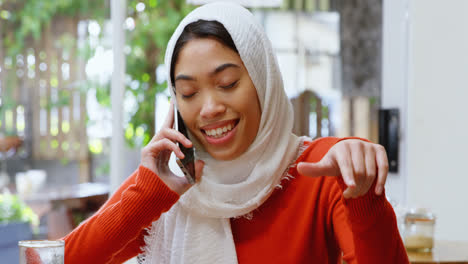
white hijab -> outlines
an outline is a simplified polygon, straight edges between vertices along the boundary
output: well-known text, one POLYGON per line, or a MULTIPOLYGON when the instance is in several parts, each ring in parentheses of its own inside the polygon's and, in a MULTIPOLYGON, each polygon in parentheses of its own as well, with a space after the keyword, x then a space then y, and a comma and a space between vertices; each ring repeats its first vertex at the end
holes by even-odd
MULTIPOLYGON (((200 20, 218 21, 224 26, 231 36, 243 62, 256 88, 261 107, 262 113, 258 134, 248 150, 235 160, 227 161, 218 161, 211 157, 193 137, 190 137, 196 147, 196 156, 205 162, 202 180, 187 191, 169 211, 161 215, 160 219, 154 222, 145 239, 146 245, 141 259, 146 263, 222 263, 226 264, 237 263, 237 257, 230 222, 230 218, 246 215, 266 201, 286 173, 289 166, 294 163, 298 156, 302 140, 292 134, 293 120, 293 110, 283 88, 283 83, 277 62, 270 43, 262 27, 248 10, 236 4, 216 2, 199 7, 184 18, 175 31, 168 44, 165 59, 168 74, 170 74, 170 65, 175 44, 187 24, 200 20)), ((173 86, 168 76, 169 87, 173 86)))

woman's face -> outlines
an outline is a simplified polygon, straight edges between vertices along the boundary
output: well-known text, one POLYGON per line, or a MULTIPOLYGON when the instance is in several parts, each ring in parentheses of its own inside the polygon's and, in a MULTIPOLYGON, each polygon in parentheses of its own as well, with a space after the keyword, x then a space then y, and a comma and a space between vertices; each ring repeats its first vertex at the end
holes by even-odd
POLYGON ((219 160, 231 160, 238 157, 247 150, 257 135, 261 117, 261 110, 255 87, 239 55, 234 51, 215 39, 207 38, 191 39, 182 49, 176 62, 174 70, 174 80, 179 111, 186 125, 211 156, 219 160))

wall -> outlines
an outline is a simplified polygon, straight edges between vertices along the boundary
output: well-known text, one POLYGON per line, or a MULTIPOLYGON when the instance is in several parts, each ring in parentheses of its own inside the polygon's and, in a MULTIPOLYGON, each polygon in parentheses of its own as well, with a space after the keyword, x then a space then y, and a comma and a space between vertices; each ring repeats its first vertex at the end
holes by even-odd
MULTIPOLYGON (((397 10, 387 26, 393 27, 394 32, 388 28, 383 38, 394 36, 383 43, 394 47, 394 52, 388 45, 384 52, 384 68, 383 103, 389 106, 394 105, 399 106, 403 114, 402 119, 403 157, 406 164, 399 175, 390 175, 388 189, 403 198, 407 206, 412 207, 418 206, 431 208, 437 215, 436 239, 468 241, 468 230, 466 226, 468 198, 465 194, 468 183, 468 174, 465 168, 468 161, 468 141, 464 139, 468 126, 468 87, 467 83, 468 69, 468 32, 466 28, 468 21, 468 1, 462 0, 439 1, 435 0, 399 0, 391 5, 397 10), (404 2, 408 3, 408 36, 406 40, 401 29, 405 13, 404 2)), ((384 14, 389 14, 389 8, 384 14)))
POLYGON ((399 204, 406 204, 407 155, 407 128, 406 124, 407 114, 408 67, 408 25, 409 21, 407 17, 408 5, 408 0, 385 0, 383 3, 383 36, 382 59, 383 63, 382 68, 382 80, 381 103, 382 108, 398 108, 400 111, 400 128, 399 161, 399 169, 398 173, 389 173, 386 185, 386 192, 388 197, 399 204))
POLYGON ((468 230, 466 226, 468 197, 465 193, 468 185, 468 173, 466 169, 468 162, 468 142, 465 138, 468 130, 468 49, 468 33, 466 25, 468 25, 468 0, 458 0, 440 1, 434 0, 412 0, 410 4, 410 43, 409 47, 410 61, 408 101, 408 203, 432 207, 439 217, 438 221, 437 236, 442 239, 453 239, 468 240, 468 230))

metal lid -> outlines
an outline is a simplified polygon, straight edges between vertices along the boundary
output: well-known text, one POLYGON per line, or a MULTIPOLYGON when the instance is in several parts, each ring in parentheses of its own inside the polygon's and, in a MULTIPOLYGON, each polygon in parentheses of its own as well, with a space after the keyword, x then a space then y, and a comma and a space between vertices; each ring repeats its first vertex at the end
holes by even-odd
POLYGON ((406 213, 405 216, 405 222, 435 222, 436 218, 435 214, 434 214, 427 209, 422 209, 424 208, 420 209, 413 209, 406 213))

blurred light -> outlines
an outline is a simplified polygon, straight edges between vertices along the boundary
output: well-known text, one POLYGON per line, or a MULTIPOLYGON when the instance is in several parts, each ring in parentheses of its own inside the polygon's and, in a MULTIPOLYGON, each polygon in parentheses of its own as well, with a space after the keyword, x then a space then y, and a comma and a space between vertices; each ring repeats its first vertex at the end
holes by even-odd
POLYGON ((58 79, 56 77, 52 77, 50 80, 50 85, 53 87, 58 87, 58 79))
POLYGON ((103 145, 101 140, 99 139, 92 139, 94 140, 90 140, 89 145, 89 150, 94 154, 98 154, 102 152, 103 150, 103 145))
POLYGON ((128 17, 125 21, 126 29, 130 30, 131 32, 135 27, 135 22, 133 18, 132 17, 128 17))
POLYGON ((150 75, 148 73, 144 73, 142 76, 142 81, 144 82, 148 82, 150 79, 150 75))
POLYGON ((28 65, 34 65, 35 63, 35 56, 31 54, 30 53, 27 57, 27 61, 28 65))
POLYGON ((22 106, 18 106, 17 109, 17 118, 16 122, 17 130, 20 135, 24 135, 25 125, 25 118, 24 107, 22 106))
POLYGON ((50 145, 53 149, 57 149, 59 145, 58 141, 56 140, 52 140, 50 145))
POLYGON ((134 132, 133 125, 131 124, 126 128, 125 133, 125 138, 130 139, 134 136, 134 132))
POLYGON ((123 109, 125 110, 124 117, 124 123, 128 123, 130 122, 133 115, 137 112, 138 108, 138 103, 135 96, 134 96, 132 92, 127 90, 125 93, 125 95, 123 103, 123 109))
POLYGON ((135 135, 138 137, 142 137, 144 135, 144 131, 145 131, 143 127, 142 126, 138 126, 140 127, 137 127, 135 131, 135 135))
POLYGON ((2 10, 1 12, 0 10, 0 17, 6 20, 8 20, 11 16, 10 12, 6 10, 2 10))
POLYGON ((111 48, 105 51, 103 47, 99 46, 96 50, 95 55, 90 59, 89 59, 85 68, 86 75, 90 78, 98 81, 102 84, 107 83, 111 79, 113 67, 113 56, 111 48))
POLYGON ((43 62, 41 64, 40 62, 39 69, 42 71, 46 71, 47 69, 47 64, 43 62))
POLYGON ((4 60, 5 68, 6 68, 8 69, 12 67, 12 58, 10 57, 6 57, 4 60))
POLYGON ((132 82, 131 80, 130 87, 131 89, 136 90, 139 88, 140 84, 138 80, 133 80, 132 82))
POLYGON ((160 84, 161 84, 166 81, 167 74, 165 65, 164 64, 160 64, 156 69, 156 73, 157 83, 160 84))
POLYGON ((131 53, 131 47, 129 45, 125 45, 124 49, 124 53, 127 55, 131 53))
POLYGON ((141 2, 139 2, 136 6, 136 10, 139 12, 141 12, 145 10, 145 4, 141 2))
POLYGON ((138 57, 142 57, 144 56, 144 52, 142 48, 139 46, 135 46, 133 50, 135 56, 138 57))
POLYGON ((70 65, 67 63, 63 63, 61 67, 62 74, 62 78, 65 80, 68 80, 70 76, 70 65))
POLYGON ((88 25, 88 31, 91 36, 98 36, 101 30, 101 28, 99 24, 95 21, 91 21, 88 25))
POLYGON ((70 130, 70 125, 68 121, 63 121, 62 124, 62 130, 64 133, 68 133, 70 130))
POLYGON ((62 150, 67 151, 69 148, 69 143, 67 142, 63 142, 62 145, 62 150))

